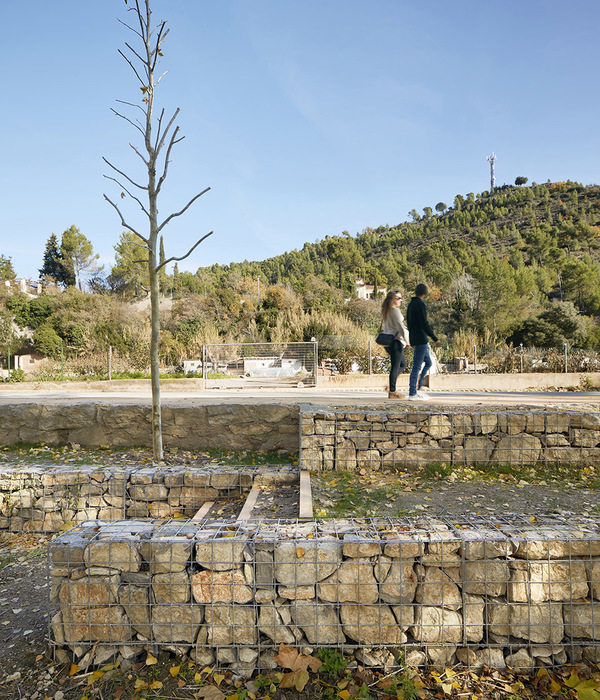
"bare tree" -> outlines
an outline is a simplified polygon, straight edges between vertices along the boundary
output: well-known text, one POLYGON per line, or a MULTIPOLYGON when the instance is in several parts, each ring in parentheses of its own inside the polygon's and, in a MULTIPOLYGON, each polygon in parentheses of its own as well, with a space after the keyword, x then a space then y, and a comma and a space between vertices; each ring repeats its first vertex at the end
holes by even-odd
POLYGON ((144 149, 128 144, 145 165, 144 184, 138 182, 104 158, 105 163, 113 170, 113 176, 104 176, 116 183, 121 191, 121 198, 129 198, 137 204, 147 220, 148 230, 144 235, 127 221, 119 206, 106 195, 105 199, 113 206, 121 220, 121 224, 136 235, 147 252, 151 302, 151 332, 150 355, 152 398, 152 428, 154 461, 163 461, 163 452, 158 352, 159 340, 159 271, 169 263, 186 259, 200 243, 214 232, 202 236, 182 257, 174 257, 158 262, 158 246, 159 236, 166 225, 173 219, 182 215, 196 200, 211 188, 205 189, 191 198, 183 208, 159 222, 157 200, 166 178, 172 150, 184 137, 179 135, 179 127, 175 123, 180 110, 176 109, 168 121, 163 107, 155 123, 153 115, 155 90, 165 73, 155 77, 158 60, 163 56, 161 47, 169 31, 164 21, 152 28, 151 19, 150 0, 134 0, 128 11, 133 13, 135 27, 118 20, 141 41, 142 47, 138 49, 126 42, 126 51, 118 50, 139 82, 142 95, 142 105, 118 100, 120 104, 141 112, 143 118, 131 118, 113 109, 114 114, 126 121, 141 134, 144 144, 144 149))

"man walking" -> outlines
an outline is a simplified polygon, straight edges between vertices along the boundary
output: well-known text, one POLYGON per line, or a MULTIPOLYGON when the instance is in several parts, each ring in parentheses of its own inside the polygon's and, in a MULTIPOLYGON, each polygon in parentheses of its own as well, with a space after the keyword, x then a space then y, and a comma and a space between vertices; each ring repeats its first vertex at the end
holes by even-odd
POLYGON ((420 390, 432 364, 429 350, 428 335, 434 342, 436 348, 441 344, 427 320, 427 311, 423 298, 429 293, 426 284, 421 283, 416 286, 415 294, 407 308, 406 320, 409 331, 409 342, 413 349, 413 363, 409 380, 409 400, 428 400, 428 396, 420 390))

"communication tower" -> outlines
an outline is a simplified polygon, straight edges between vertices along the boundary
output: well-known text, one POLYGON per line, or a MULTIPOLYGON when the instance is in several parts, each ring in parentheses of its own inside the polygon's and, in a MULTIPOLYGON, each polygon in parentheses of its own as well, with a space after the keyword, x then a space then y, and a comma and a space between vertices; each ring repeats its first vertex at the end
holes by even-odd
POLYGON ((493 190, 495 187, 495 164, 496 156, 495 153, 493 153, 485 159, 490 162, 490 190, 493 190))

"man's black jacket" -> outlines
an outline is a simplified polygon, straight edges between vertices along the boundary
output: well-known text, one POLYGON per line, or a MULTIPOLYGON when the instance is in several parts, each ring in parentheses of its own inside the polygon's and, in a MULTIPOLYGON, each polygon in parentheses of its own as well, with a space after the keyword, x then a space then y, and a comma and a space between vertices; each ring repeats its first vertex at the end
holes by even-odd
POLYGON ((407 309, 406 320, 409 331, 409 341, 411 346, 424 345, 428 343, 427 336, 431 337, 433 341, 437 341, 438 339, 430 325, 427 319, 426 305, 421 298, 416 296, 411 299, 407 309))

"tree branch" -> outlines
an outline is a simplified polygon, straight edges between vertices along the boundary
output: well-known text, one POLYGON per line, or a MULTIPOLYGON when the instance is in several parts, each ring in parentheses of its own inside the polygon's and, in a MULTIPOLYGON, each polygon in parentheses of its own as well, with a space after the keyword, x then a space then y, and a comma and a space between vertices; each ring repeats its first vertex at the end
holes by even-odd
POLYGON ((146 186, 139 185, 128 176, 113 165, 103 156, 103 161, 113 170, 122 176, 134 186, 143 191, 147 191, 148 187, 146 186))
POLYGON ((105 175, 104 177, 109 180, 114 181, 123 190, 135 201, 136 201, 146 216, 149 216, 149 213, 140 199, 131 193, 127 188, 123 186, 123 184, 116 179, 105 175))
MULTIPOLYGON (((113 108, 111 108, 111 111, 117 116, 121 118, 126 121, 135 128, 143 135, 144 135, 144 131, 142 126, 136 123, 127 117, 123 115, 118 112, 113 108)), ((128 103, 123 103, 126 104, 130 104, 128 103)), ((134 105, 129 105, 132 106, 136 106, 134 105)))
POLYGON ((170 140, 165 157, 163 172, 159 179, 156 189, 156 192, 159 193, 166 178, 169 164, 171 151, 174 145, 179 142, 185 138, 176 139, 176 136, 179 130, 179 127, 177 127, 174 132, 170 140))
POLYGON ((160 263, 155 269, 157 273, 161 268, 165 266, 169 263, 173 261, 180 261, 186 259, 194 251, 197 246, 207 238, 215 232, 211 231, 196 242, 188 252, 184 256, 180 257, 171 257, 160 263))
POLYGON ((120 218, 122 226, 126 228, 136 235, 148 245, 149 245, 149 241, 131 226, 126 222, 121 212, 116 204, 109 198, 104 194, 105 199, 116 211, 120 218))
POLYGON ((164 220, 162 224, 159 225, 157 231, 160 232, 172 219, 177 217, 181 215, 201 196, 210 190, 212 188, 208 187, 207 188, 192 198, 183 209, 178 212, 172 214, 164 220))

